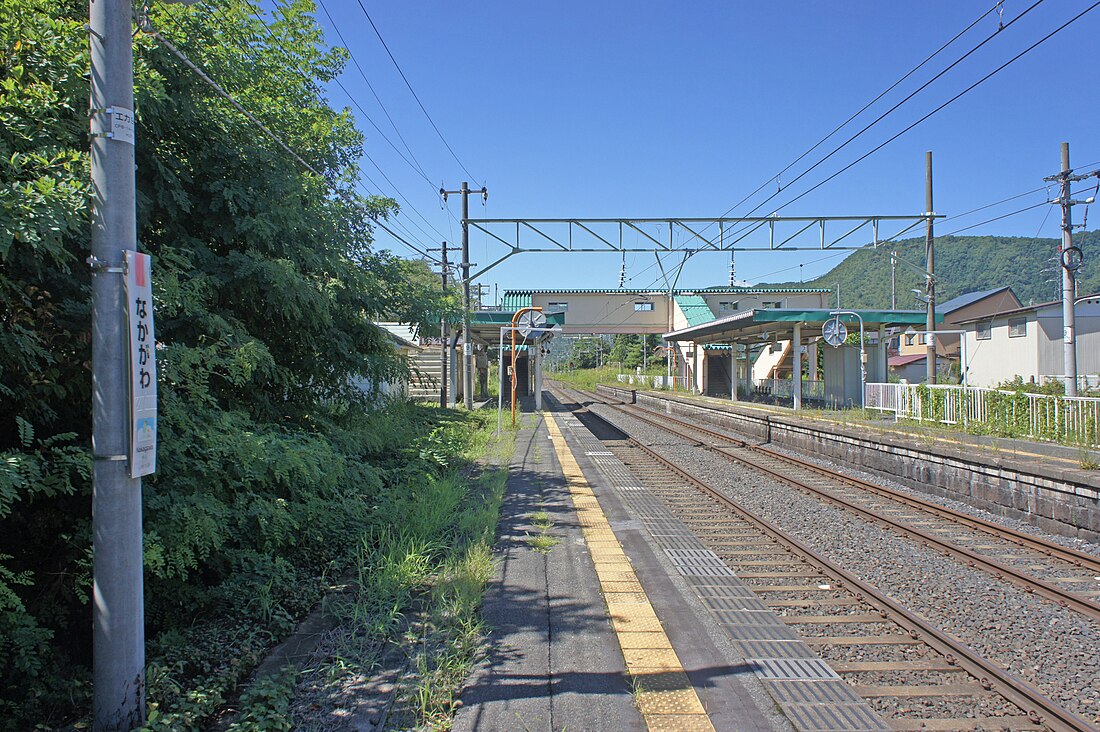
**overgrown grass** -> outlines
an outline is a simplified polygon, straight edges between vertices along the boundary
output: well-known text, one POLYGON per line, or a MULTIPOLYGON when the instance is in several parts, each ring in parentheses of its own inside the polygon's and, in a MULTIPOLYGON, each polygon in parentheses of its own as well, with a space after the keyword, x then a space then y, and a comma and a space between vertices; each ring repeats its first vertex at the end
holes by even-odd
MULTIPOLYGON (((467 475, 472 460, 496 449, 489 437, 489 415, 396 403, 374 414, 348 415, 325 426, 324 441, 351 483, 318 488, 303 481, 282 498, 278 486, 272 486, 267 502, 279 511, 255 515, 258 530, 288 532, 282 540, 246 550, 229 543, 210 561, 232 558, 236 566, 221 583, 209 588, 176 583, 179 606, 192 608, 191 625, 178 625, 150 636, 148 680, 149 732, 201 729, 275 643, 281 640, 333 585, 351 579, 353 600, 336 603, 377 638, 395 632, 422 588, 433 586, 445 562, 462 549, 491 540, 499 499, 492 499, 493 474, 467 475)), ((268 681, 242 698, 241 725, 249 720, 249 698, 272 692, 268 681)), ((277 720, 288 715, 272 711, 258 729, 281 729, 277 720)))
POLYGON ((347 629, 341 647, 329 662, 328 683, 334 688, 359 675, 369 675, 388 647, 400 651, 404 666, 391 715, 395 728, 448 729, 455 709, 455 694, 468 674, 483 637, 480 609, 483 591, 493 572, 491 549, 508 472, 490 465, 511 454, 513 440, 509 431, 498 441, 491 436, 496 414, 478 413, 474 418, 480 426, 461 444, 454 443, 446 432, 436 435, 433 448, 447 457, 444 468, 409 484, 406 491, 390 493, 379 506, 377 528, 364 537, 357 551, 357 571, 351 592, 334 608, 347 629))
POLYGON ((618 371, 617 367, 605 367, 597 369, 576 369, 571 371, 567 370, 548 374, 549 377, 583 389, 594 390, 598 384, 613 384, 623 386, 617 379, 618 371))

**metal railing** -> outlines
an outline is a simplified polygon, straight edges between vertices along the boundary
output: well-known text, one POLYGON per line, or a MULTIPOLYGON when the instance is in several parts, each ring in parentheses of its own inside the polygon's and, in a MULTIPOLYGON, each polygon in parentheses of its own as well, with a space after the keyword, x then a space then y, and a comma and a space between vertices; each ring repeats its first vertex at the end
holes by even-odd
POLYGON ((865 408, 894 413, 895 418, 962 426, 970 430, 1010 437, 1026 437, 1078 444, 1099 445, 1098 428, 1100 424, 1100 398, 1040 394, 975 387, 944 385, 870 383, 865 386, 865 408))

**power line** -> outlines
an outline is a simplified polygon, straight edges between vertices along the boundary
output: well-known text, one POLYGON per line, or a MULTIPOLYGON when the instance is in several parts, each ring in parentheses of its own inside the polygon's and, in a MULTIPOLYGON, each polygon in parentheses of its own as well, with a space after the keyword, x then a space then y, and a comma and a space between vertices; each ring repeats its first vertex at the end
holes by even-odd
MULTIPOLYGON (((724 217, 758 193, 773 180, 779 180, 781 176, 868 109, 911 76, 964 35, 976 25, 1003 4, 1003 0, 998 0, 990 9, 986 11, 931 54, 907 72, 875 97, 837 126, 813 145, 788 164, 784 168, 764 182, 752 192, 730 207, 723 215, 724 217)), ((896 105, 885 114, 896 109, 896 105)), ((872 125, 883 118, 879 117, 872 125)), ((933 78, 926 86, 936 79, 933 78)), ((857 135, 869 128, 865 128, 857 135)), ((923 85, 917 92, 924 88, 923 85)), ((909 96, 902 103, 912 96, 909 96)))
POLYGON ((376 25, 361 0, 356 0, 394 65, 431 125, 452 156, 468 176, 479 186, 481 185, 459 158, 430 115, 406 76, 404 72, 389 48, 376 25))
MULTIPOLYGON (((409 220, 420 232, 430 240, 445 237, 412 202, 410 198, 402 193, 372 157, 364 150, 362 155, 373 165, 392 187, 395 193, 407 203, 409 209, 416 213, 435 234, 430 233, 414 221, 409 220)), ((313 80, 297 67, 296 59, 274 35, 271 29, 261 18, 257 17, 257 21, 261 24, 272 43, 272 47, 280 51, 288 62, 288 67, 314 88, 313 80)), ((381 131, 355 98, 337 79, 333 80, 363 115, 406 162, 413 166, 381 131)), ((384 188, 372 179, 366 173, 362 173, 381 195, 385 195, 384 188)), ((232 25, 230 21, 222 12, 220 7, 215 5, 213 9, 228 26, 232 25)), ((249 0, 243 1, 257 14, 263 12, 249 0)), ((258 64, 261 63, 260 59, 247 50, 244 52, 258 64)), ((409 236, 413 236, 412 232, 395 220, 393 223, 406 231, 409 236)), ((178 23, 180 19, 168 12, 169 17, 178 23)), ((424 179, 431 185, 426 176, 424 179)))
MULTIPOLYGON (((855 160, 830 175, 810 188, 780 206, 776 210, 782 209, 807 195, 842 174, 923 122, 995 75, 1100 5, 1099 0, 1046 35, 963 90, 855 160)), ((753 229, 731 242, 735 243, 762 226, 762 223, 753 225, 753 229)), ((777 194, 777 192, 756 207, 753 211, 757 209, 777 194)), ((1006 27, 1019 18, 1019 16, 1004 27, 1006 27)))
MULTIPOLYGON (((256 127, 262 131, 281 148, 301 165, 320 179, 331 190, 341 196, 347 196, 347 192, 342 190, 294 150, 289 145, 246 109, 231 95, 158 31, 150 26, 143 30, 156 39, 201 79, 213 89, 256 127)), ((407 241, 382 222, 379 218, 372 216, 372 221, 409 249, 438 265, 437 260, 421 248, 407 241)))
POLYGON ((337 36, 347 51, 350 59, 378 103, 383 112, 414 162, 418 171, 429 185, 433 185, 395 123, 390 114, 353 53, 350 46, 344 38, 338 26, 322 0, 317 0, 318 4, 324 12, 337 36))

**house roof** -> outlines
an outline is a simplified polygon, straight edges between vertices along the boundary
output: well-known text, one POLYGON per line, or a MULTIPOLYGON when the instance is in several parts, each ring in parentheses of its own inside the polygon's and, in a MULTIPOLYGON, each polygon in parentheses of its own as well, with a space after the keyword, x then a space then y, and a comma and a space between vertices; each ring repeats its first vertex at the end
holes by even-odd
POLYGON ((707 304, 704 298, 696 294, 685 294, 674 296, 674 300, 686 317, 689 326, 699 325, 703 323, 709 322, 715 319, 715 314, 707 304))
MULTIPOLYGON (((960 325, 989 320, 995 318, 1023 314, 1037 311, 1042 309, 1056 306, 1061 307, 1063 301, 1059 299, 1031 305, 1019 307, 958 321, 956 324, 960 325)), ((1076 298, 1078 303, 1089 300, 1095 301, 1100 300, 1100 292, 1089 295, 1076 298)))
POLYGON ((1008 286, 1001 287, 988 290, 966 293, 947 301, 937 304, 936 309, 946 314, 950 313, 994 295, 1007 291, 1011 292, 1011 288, 1008 286))
POLYGON ((892 356, 888 358, 888 367, 900 367, 926 360, 926 354, 910 354, 908 355, 902 355, 892 356))

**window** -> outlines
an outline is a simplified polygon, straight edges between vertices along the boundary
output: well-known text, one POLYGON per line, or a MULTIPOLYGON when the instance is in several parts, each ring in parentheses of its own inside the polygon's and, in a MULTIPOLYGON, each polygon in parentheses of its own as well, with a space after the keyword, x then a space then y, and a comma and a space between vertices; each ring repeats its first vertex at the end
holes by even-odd
POLYGON ((762 301, 761 307, 765 309, 778 309, 782 307, 782 301, 762 301))
POLYGON ((985 322, 980 322, 976 324, 976 340, 987 340, 991 339, 991 335, 992 321, 987 321, 985 322))
POLYGON ((647 312, 654 311, 654 302, 635 302, 634 305, 634 310, 637 312, 647 312))
POLYGON ((907 334, 905 337, 905 346, 912 346, 914 342, 915 334, 907 334))
POLYGON ((563 312, 568 310, 568 302, 549 302, 547 305, 547 310, 553 312, 563 312))
POLYGON ((739 307, 739 301, 719 301, 719 312, 726 312, 728 313, 737 312, 739 307))
POLYGON ((1026 336, 1026 328, 1027 318, 1014 318, 1009 320, 1009 337, 1022 337, 1026 336))

